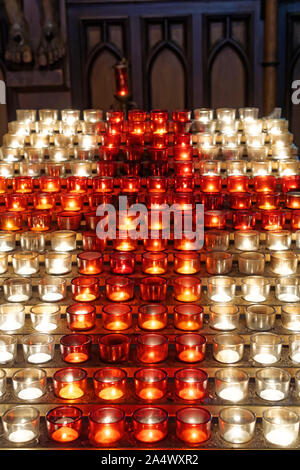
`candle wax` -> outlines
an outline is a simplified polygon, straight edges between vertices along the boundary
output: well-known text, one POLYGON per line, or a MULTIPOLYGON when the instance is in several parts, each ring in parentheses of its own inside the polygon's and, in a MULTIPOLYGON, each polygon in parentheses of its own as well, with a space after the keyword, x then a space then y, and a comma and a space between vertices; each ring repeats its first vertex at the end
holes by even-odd
POLYGON ((231 297, 228 295, 224 293, 218 293, 220 294, 216 294, 211 297, 211 300, 215 302, 227 302, 231 301, 231 297))
POLYGON ((181 274, 194 274, 198 271, 197 270, 188 264, 181 267, 177 268, 177 272, 181 274))
MULTIPOLYGON (((278 297, 279 300, 285 302, 298 302, 300 299, 297 295, 290 293, 282 293, 284 294, 279 294, 278 297)), ((299 326, 300 328, 300 323, 299 326)))
POLYGON ((82 397, 84 394, 84 392, 78 385, 74 384, 68 384, 59 390, 59 395, 61 398, 70 399, 76 399, 82 397))
POLYGON ((72 251, 73 250, 73 246, 66 242, 62 242, 60 243, 56 246, 55 251, 64 252, 68 251, 72 251))
POLYGON ((18 429, 20 430, 13 431, 13 432, 9 434, 8 439, 12 442, 19 443, 28 442, 32 440, 36 437, 36 435, 33 431, 25 429, 18 429))
POLYGON ((300 363, 300 351, 297 352, 291 355, 292 362, 293 361, 299 363, 300 363))
POLYGON ((157 266, 152 266, 154 267, 150 267, 146 269, 145 270, 144 272, 148 274, 163 274, 165 271, 165 269, 157 266))
POLYGON ((274 444, 286 447, 286 446, 290 445, 296 440, 297 436, 293 431, 286 429, 284 425, 282 428, 274 429, 268 432, 265 436, 268 441, 274 444))
POLYGON ((232 350, 228 349, 225 349, 218 352, 217 352, 216 356, 216 360, 220 361, 218 362, 229 363, 233 363, 239 361, 239 355, 237 351, 232 350))
POLYGON ((260 354, 256 354, 253 358, 255 361, 264 364, 271 364, 275 362, 277 362, 277 358, 274 354, 266 353, 258 353, 260 354))
POLYGON ((226 320, 222 320, 212 326, 214 327, 212 328, 223 330, 231 330, 235 329, 235 326, 230 322, 226 320))
POLYGON ((251 438, 250 434, 246 431, 242 429, 239 428, 241 427, 232 427, 231 429, 224 433, 223 437, 226 441, 237 444, 242 443, 248 442, 251 438))
POLYGON ((163 432, 158 429, 143 429, 135 435, 136 439, 142 442, 147 442, 151 443, 152 442, 156 442, 163 439, 165 435, 163 432))
POLYGON ((87 302, 92 301, 96 299, 96 296, 92 294, 88 293, 77 294, 75 300, 78 301, 85 301, 87 302))
POLYGON ((48 292, 50 293, 45 293, 41 298, 43 301, 48 302, 55 302, 60 300, 63 299, 63 295, 59 293, 54 293, 48 292))
POLYGON ((20 268, 15 272, 19 275, 24 276, 28 276, 33 274, 36 273, 36 269, 31 267, 24 266, 20 268))
POLYGON ((47 361, 51 360, 51 355, 46 353, 38 352, 40 353, 34 353, 28 356, 28 362, 37 364, 40 363, 49 362, 47 361))
POLYGON ((138 393, 139 398, 143 399, 144 400, 156 400, 164 396, 164 392, 162 391, 158 388, 149 386, 149 387, 142 388, 138 393))
POLYGON ((188 387, 186 387, 181 390, 179 390, 178 394, 180 398, 181 398, 184 400, 196 400, 200 399, 204 397, 204 392, 200 390, 199 390, 191 385, 188 387))
POLYGON ((19 322, 15 321, 12 319, 7 319, 2 323, 0 325, 0 330, 7 331, 13 331, 21 328, 22 326, 23 325, 19 322))
POLYGON ((184 362, 194 362, 201 361, 203 358, 203 354, 193 350, 185 350, 181 352, 178 357, 179 359, 180 360, 184 362))
POLYGON ((11 352, 7 351, 0 351, 0 363, 5 363, 11 361, 13 358, 13 354, 11 352))
POLYGON ((57 430, 52 433, 51 438, 52 439, 59 442, 70 442, 75 440, 79 437, 79 433, 74 429, 70 427, 66 426, 64 426, 57 429, 57 430))
POLYGON ((245 300, 249 302, 264 302, 266 299, 266 297, 257 293, 252 293, 252 292, 250 293, 244 297, 245 300))
POLYGON ((178 301, 191 302, 197 301, 198 300, 198 296, 197 296, 190 291, 188 290, 186 291, 185 291, 181 294, 177 295, 176 297, 178 301))
POLYGON ((222 399, 227 400, 234 402, 237 402, 243 399, 244 396, 242 390, 235 386, 229 386, 220 390, 219 395, 222 399))
POLYGON ((124 292, 112 292, 111 294, 110 292, 109 299, 112 301, 125 301, 129 299, 130 297, 128 293, 124 292))
POLYGON ((200 328, 200 327, 199 323, 194 321, 189 320, 187 321, 182 321, 180 322, 176 325, 178 329, 185 330, 196 330, 200 328))
POLYGON ((27 295, 23 294, 13 294, 15 295, 8 296, 7 300, 10 302, 23 302, 29 300, 29 297, 27 295))
POLYGON ((121 435, 119 431, 110 426, 107 425, 102 427, 104 428, 97 432, 93 439, 97 442, 101 444, 109 444, 118 441, 121 437, 121 435))
POLYGON ((123 391, 120 389, 116 387, 112 386, 108 387, 106 387, 98 393, 99 398, 106 400, 116 400, 122 397, 123 395, 123 391))
POLYGON ((26 400, 31 400, 36 399, 42 396, 43 394, 42 390, 40 388, 34 387, 29 387, 24 389, 23 389, 18 393, 18 397, 21 399, 26 400))
POLYGON ((123 330, 128 328, 130 326, 126 323, 118 320, 114 321, 112 321, 106 325, 106 329, 113 330, 123 330))
POLYGON ((199 429, 193 428, 189 429, 186 429, 181 432, 180 433, 179 438, 184 441, 190 443, 199 443, 207 440, 208 438, 207 434, 203 431, 199 429))
POLYGON ((72 353, 70 353, 66 355, 64 359, 66 361, 64 362, 77 363, 83 362, 87 360, 88 360, 88 355, 84 353, 76 352, 72 353))
POLYGON ((163 329, 165 325, 164 323, 158 320, 147 320, 142 323, 141 328, 149 330, 156 330, 163 329))
POLYGON ((269 388, 271 389, 265 389, 260 392, 260 397, 266 400, 271 401, 278 401, 283 399, 284 398, 284 394, 282 391, 273 389, 269 388))
POLYGON ((35 327, 35 328, 37 331, 46 332, 54 330, 58 327, 57 326, 55 323, 49 322, 45 319, 46 320, 41 320, 35 327))

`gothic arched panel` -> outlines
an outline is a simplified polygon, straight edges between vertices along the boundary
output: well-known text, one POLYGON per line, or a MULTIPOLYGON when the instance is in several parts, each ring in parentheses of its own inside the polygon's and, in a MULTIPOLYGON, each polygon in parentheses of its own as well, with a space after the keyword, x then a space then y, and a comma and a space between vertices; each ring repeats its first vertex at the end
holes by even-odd
POLYGON ((100 108, 106 110, 110 108, 114 100, 114 78, 113 65, 116 63, 117 59, 109 50, 103 49, 94 60, 89 70, 90 103, 90 106, 94 108, 100 108))

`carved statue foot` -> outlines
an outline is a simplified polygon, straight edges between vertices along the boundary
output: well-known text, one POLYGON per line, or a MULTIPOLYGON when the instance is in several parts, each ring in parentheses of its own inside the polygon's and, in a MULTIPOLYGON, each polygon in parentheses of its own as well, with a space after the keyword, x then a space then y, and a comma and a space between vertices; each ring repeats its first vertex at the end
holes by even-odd
POLYGON ((9 38, 5 54, 6 61, 18 64, 27 64, 32 62, 32 53, 29 38, 28 28, 26 23, 16 23, 11 25, 9 33, 9 38))
POLYGON ((40 43, 37 54, 38 54, 38 62, 40 66, 44 67, 48 65, 51 65, 60 60, 65 54, 65 46, 58 26, 54 24, 48 24, 43 27, 41 37, 40 43))

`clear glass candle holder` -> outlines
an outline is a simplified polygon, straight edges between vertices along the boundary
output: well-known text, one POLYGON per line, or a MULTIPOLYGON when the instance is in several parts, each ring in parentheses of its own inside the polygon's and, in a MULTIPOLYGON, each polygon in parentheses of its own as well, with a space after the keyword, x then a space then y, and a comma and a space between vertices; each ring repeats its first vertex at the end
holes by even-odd
POLYGON ((96 371, 93 376, 93 382, 95 395, 101 399, 107 401, 114 401, 119 399, 125 396, 126 392, 127 375, 126 371, 120 368, 114 367, 106 367, 96 371))
POLYGON ((47 382, 47 375, 45 370, 38 368, 27 368, 25 369, 17 370, 12 376, 12 382, 13 392, 15 396, 21 400, 27 401, 36 400, 43 396, 46 392, 47 382))
POLYGON ((32 288, 30 280, 22 278, 9 278, 4 280, 3 285, 3 290, 5 299, 9 302, 25 302, 29 300, 32 295, 32 288))
POLYGON ((85 362, 90 358, 91 352, 92 337, 88 335, 81 333, 75 333, 71 334, 65 335, 60 339, 60 350, 62 358, 66 363, 75 363, 73 364, 85 362))
POLYGON ((229 246, 230 234, 228 231, 224 230, 209 230, 204 233, 205 241, 205 246, 206 250, 211 251, 224 251, 228 250, 229 246))
POLYGON ((254 436, 255 431, 256 417, 254 413, 250 410, 240 407, 228 407, 220 410, 218 420, 220 436, 227 442, 234 444, 243 444, 249 442, 254 436))
POLYGON ((1 369, 0 370, 0 398, 4 396, 6 392, 7 378, 5 370, 1 369))
POLYGON ((54 337, 48 334, 42 333, 34 333, 24 336, 22 339, 22 345, 24 357, 25 361, 31 364, 41 364, 46 363, 52 360, 54 356, 55 346, 55 342, 54 337))
POLYGON ((270 284, 271 284, 269 279, 262 276, 248 276, 243 278, 241 287, 242 291, 242 298, 248 302, 253 302, 257 303, 266 301, 269 295, 270 289, 270 284))
POLYGON ((299 415, 295 411, 282 407, 270 407, 263 411, 262 416, 263 435, 268 442, 275 445, 283 447, 287 447, 295 443, 298 437, 299 431, 299 415))
POLYGON ((239 402, 246 399, 248 395, 249 377, 248 373, 240 369, 232 367, 217 370, 215 374, 215 392, 217 396, 224 400, 234 402, 239 402))
POLYGON ((282 305, 281 310, 281 320, 283 328, 284 328, 291 331, 300 331, 300 306, 296 303, 294 304, 290 304, 282 305))
POLYGON ((72 269, 72 254, 68 252, 49 252, 45 254, 45 272, 50 275, 63 275, 69 273, 72 269))
POLYGON ((167 309, 164 305, 160 304, 147 304, 139 307, 138 312, 138 326, 144 330, 155 331, 163 329, 167 326, 168 317, 168 313, 167 309))
POLYGON ((300 363, 300 334, 298 334, 296 333, 289 336, 289 356, 291 360, 295 363, 300 363))
POLYGON ((60 317, 60 306, 57 305, 44 303, 45 304, 38 304, 31 307, 30 311, 30 315, 33 328, 38 331, 43 332, 49 332, 54 330, 57 328, 60 317))
POLYGON ((100 359, 105 362, 112 363, 123 362, 128 361, 130 349, 130 338, 123 334, 117 333, 113 333, 100 337, 99 342, 99 351, 100 359))
POLYGON ((205 261, 206 265, 206 269, 208 273, 213 275, 220 274, 226 274, 230 272, 232 268, 232 264, 233 258, 232 254, 227 252, 212 251, 212 252, 207 253, 205 261))
POLYGON ((25 320, 25 308, 22 304, 18 303, 8 303, 0 305, 0 330, 10 332, 8 331, 12 331, 18 330, 24 326, 25 320))
POLYGON ((247 328, 258 331, 267 331, 273 328, 275 324, 276 316, 276 311, 274 307, 269 305, 264 305, 251 305, 246 307, 245 314, 245 319, 247 328))
POLYGON ((263 275, 265 267, 265 259, 264 254, 255 252, 251 252, 243 252, 238 255, 238 268, 240 273, 248 275, 263 275))
POLYGON ((31 232, 24 232, 20 234, 20 241, 21 249, 24 251, 29 251, 36 252, 40 253, 44 251, 46 243, 45 236, 43 233, 39 233, 33 232, 29 231, 31 232))
POLYGON ((270 269, 274 274, 278 274, 282 276, 296 274, 297 270, 298 260, 297 254, 291 251, 278 251, 270 254, 270 269))
POLYGON ((0 251, 3 252, 9 252, 14 250, 16 246, 16 238, 14 233, 12 232, 7 232, 3 231, 5 232, 0 232, 0 251))
MULTIPOLYGON (((49 158, 50 162, 54 162, 58 163, 68 161, 69 159, 68 147, 60 147, 59 145, 55 145, 53 148, 49 148, 49 158)), ((58 144, 60 143, 58 142, 57 142, 58 144)))
POLYGON ((214 302, 219 302, 223 303, 232 301, 235 296, 235 292, 236 284, 234 279, 230 277, 226 276, 215 276, 208 279, 207 284, 207 294, 210 300, 214 302))
POLYGON ((204 359, 206 350, 206 338, 198 333, 184 333, 175 337, 175 343, 176 353, 178 360, 188 363, 194 363, 202 361, 204 359))
POLYGON ((283 277, 276 280, 275 291, 275 295, 277 299, 283 302, 298 302, 300 299, 300 287, 298 278, 287 277, 283 277))
POLYGON ((268 401, 275 402, 282 400, 288 397, 291 377, 289 373, 285 370, 273 367, 267 367, 256 372, 255 377, 255 389, 258 396, 263 399, 268 401))
POLYGON ((106 294, 109 301, 116 302, 123 302, 132 299, 134 295, 134 281, 130 278, 118 276, 113 276, 105 280, 106 294))
POLYGON ((194 302, 199 300, 201 296, 201 292, 202 284, 200 279, 196 277, 188 276, 177 278, 173 281, 173 285, 174 295, 175 299, 182 302, 194 302))
POLYGON ((63 405, 54 408, 48 411, 45 418, 46 422, 48 435, 50 439, 56 442, 65 443, 73 442, 80 437, 82 430, 82 412, 79 408, 72 406, 67 406, 63 405))
POLYGON ((168 354, 168 340, 166 336, 160 334, 154 333, 146 333, 148 334, 139 335, 137 339, 137 349, 136 351, 138 360, 144 363, 158 363, 163 361, 167 358, 168 354))
POLYGON ((174 309, 174 326, 180 330, 189 331, 196 331, 203 327, 203 309, 201 306, 194 304, 183 304, 177 305, 174 309))
POLYGON ((205 408, 199 407, 188 407, 179 409, 176 413, 176 436, 182 441, 190 445, 200 444, 208 440, 211 436, 211 428, 212 416, 210 412, 205 408))
POLYGON ((60 231, 55 231, 51 233, 50 237, 51 243, 51 248, 53 251, 60 252, 67 252, 71 251, 76 250, 76 232, 71 230, 58 230, 60 231))
POLYGON ((228 331, 238 328, 239 324, 240 311, 238 306, 229 304, 223 304, 219 304, 210 306, 209 315, 209 324, 211 328, 219 330, 228 331))
POLYGON ((9 409, 3 414, 2 419, 4 434, 5 439, 14 444, 19 445, 27 444, 27 443, 35 441, 39 435, 39 430, 40 414, 39 410, 33 407, 27 405, 21 406, 16 406, 9 409))
POLYGON ((213 338, 213 355, 216 360, 221 363, 230 364, 235 363, 241 360, 243 356, 244 352, 244 339, 240 336, 235 334, 229 333, 226 333, 217 335, 213 338))
POLYGON ((5 334, 1 334, 0 337, 0 364, 6 364, 11 363, 16 359, 17 353, 17 345, 18 341, 16 336, 9 335, 5 334))
POLYGON ((67 284, 65 279, 57 277, 50 276, 46 276, 38 281, 38 289, 39 299, 43 302, 57 302, 63 300, 66 296, 67 288, 67 284))
POLYGON ((69 400, 72 400, 80 398, 84 396, 86 392, 87 388, 87 373, 84 369, 75 367, 69 367, 62 369, 58 370, 54 373, 53 378, 54 392, 57 397, 69 400))
POLYGON ((174 376, 175 392, 178 397, 186 401, 190 401, 201 400, 205 397, 207 393, 208 379, 208 374, 203 370, 195 368, 183 368, 175 371, 174 376))
POLYGON ((13 269, 14 273, 23 276, 31 276, 35 274, 39 271, 39 254, 36 252, 23 250, 25 251, 21 251, 15 252, 12 256, 12 261, 13 269))
POLYGON ((1 160, 0 165, 0 177, 11 178, 14 176, 14 164, 9 162, 2 162, 1 160))
POLYGON ((137 441, 150 444, 153 443, 158 442, 165 438, 167 435, 168 430, 167 426, 168 420, 168 413, 161 408, 148 406, 135 410, 132 417, 133 427, 133 432, 134 436, 137 441))
POLYGON ((239 230, 234 233, 234 242, 235 248, 240 250, 243 251, 249 251, 249 250, 253 251, 258 250, 259 246, 259 232, 254 230, 239 230))
POLYGON ((261 364, 265 365, 269 365, 275 363, 279 361, 281 356, 282 342, 282 338, 276 334, 268 333, 257 333, 250 336, 250 357, 255 361, 261 364))
POLYGON ((261 175, 261 176, 268 175, 272 173, 272 162, 270 161, 252 161, 251 164, 251 170, 252 176, 256 176, 261 175))
POLYGON ((290 231, 286 230, 278 230, 274 231, 271 231, 266 233, 266 247, 270 250, 278 251, 286 250, 290 249, 292 240, 292 236, 290 231))
POLYGON ((137 397, 144 401, 152 402, 156 400, 160 399, 166 395, 167 391, 167 373, 163 370, 155 368, 144 368, 142 369, 138 369, 134 374, 134 383, 135 393, 137 397))
POLYGON ((123 436, 125 432, 125 412, 118 408, 110 406, 100 407, 92 410, 89 415, 89 420, 88 437, 89 441, 93 446, 97 447, 105 445, 108 446, 120 440, 123 436))
POLYGON ((130 306, 125 304, 106 304, 102 309, 102 313, 103 327, 108 330, 114 331, 118 331, 125 330, 131 327, 132 323, 132 310, 130 306))

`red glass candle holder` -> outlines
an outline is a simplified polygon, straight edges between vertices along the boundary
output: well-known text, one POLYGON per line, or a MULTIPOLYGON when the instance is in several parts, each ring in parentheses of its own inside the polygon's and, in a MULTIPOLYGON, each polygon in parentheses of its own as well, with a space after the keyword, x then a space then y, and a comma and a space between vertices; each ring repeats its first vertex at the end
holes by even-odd
POLYGON ((80 228, 81 220, 82 216, 80 212, 62 211, 57 214, 57 224, 59 229, 62 230, 71 230, 76 231, 80 228))
POLYGON ((195 197, 193 193, 173 193, 172 200, 172 204, 177 205, 178 205, 180 210, 185 212, 185 214, 188 210, 192 210, 195 204, 195 197))
POLYGON ((291 226, 292 230, 296 230, 300 229, 300 210, 293 210, 291 216, 291 226))
POLYGON ((207 409, 199 407, 190 407, 186 408, 182 408, 176 412, 176 434, 179 439, 184 442, 190 445, 194 445, 199 444, 206 441, 210 438, 211 434, 211 427, 212 415, 207 409))
POLYGON ((81 276, 75 278, 71 280, 72 293, 73 299, 78 302, 90 302, 96 300, 99 296, 99 280, 95 277, 87 277, 81 276))
POLYGON ((173 121, 180 122, 189 122, 191 119, 191 111, 189 110, 176 110, 172 112, 172 117, 173 121))
POLYGON ((167 389, 167 373, 161 369, 153 368, 144 368, 136 371, 134 375, 134 380, 135 392, 138 398, 144 401, 151 402, 160 399, 166 395, 167 389))
POLYGON ((249 181, 249 177, 244 175, 232 175, 227 177, 227 191, 230 193, 240 193, 247 192, 248 190, 249 181))
POLYGON ((205 397, 207 393, 208 379, 208 374, 204 370, 192 368, 187 368, 178 370, 174 373, 175 394, 180 398, 186 401, 190 401, 201 400, 205 397))
POLYGON ((179 134, 178 133, 174 135, 174 144, 175 146, 188 147, 192 146, 192 134, 188 133, 185 133, 179 134))
POLYGON ((194 191, 195 183, 195 179, 193 175, 186 175, 182 176, 175 176, 174 181, 174 190, 177 192, 192 192, 194 191))
POLYGON ((46 422, 48 435, 51 440, 62 443, 67 443, 72 442, 79 438, 81 434, 82 430, 82 412, 79 408, 72 406, 59 406, 48 411, 46 415, 46 422))
POLYGON ((51 215, 50 211, 34 210, 29 213, 28 218, 28 226, 31 231, 41 232, 49 230, 51 227, 51 215))
POLYGON ((276 210, 269 210, 267 211, 262 211, 261 216, 261 226, 263 230, 279 230, 283 229, 285 222, 285 213, 284 211, 276 210))
POLYGON ((129 252, 127 253, 118 252, 110 255, 110 268, 112 273, 117 274, 130 274, 134 273, 135 269, 135 254, 129 252))
POLYGON ((121 190, 124 194, 124 192, 129 193, 135 193, 139 192, 140 188, 140 177, 136 176, 124 176, 126 177, 121 178, 121 190))
POLYGON ((41 192, 48 193, 56 193, 60 191, 61 189, 61 178, 57 176, 43 176, 39 178, 39 188, 41 192))
POLYGON ((272 175, 258 175, 253 178, 253 180, 254 188, 255 192, 275 192, 277 183, 276 177, 272 175))
MULTIPOLYGON (((140 150, 137 154, 134 149, 137 148, 142 149, 142 153, 143 155, 144 151, 145 136, 143 132, 132 132, 126 134, 126 142, 125 140, 126 149, 125 147, 126 160, 136 161, 140 161, 140 160, 142 156, 140 150)), ((129 127, 136 127, 134 126, 130 126, 129 124, 129 127)), ((142 128, 143 126, 144 128, 144 122, 143 124, 142 128)))
POLYGON ((110 363, 114 363, 128 361, 130 348, 130 338, 124 334, 113 333, 102 336, 99 340, 99 354, 102 361, 110 363))
POLYGON ((80 274, 89 275, 95 275, 101 273, 103 270, 103 257, 101 253, 92 251, 85 251, 77 255, 78 271, 80 274))
POLYGON ((174 326, 180 330, 189 331, 195 331, 201 329, 203 326, 203 309, 201 306, 194 304, 183 304, 177 305, 174 309, 174 326))
POLYGON ((174 174, 176 175, 185 176, 193 175, 194 173, 194 162, 192 161, 188 161, 174 160, 173 163, 174 174))
POLYGON ((148 147, 148 152, 150 161, 160 163, 168 161, 168 149, 166 148, 162 148, 148 147))
POLYGON ((189 276, 183 276, 185 277, 176 278, 173 283, 174 296, 176 300, 183 302, 194 302, 199 300, 201 295, 201 286, 202 286, 200 278, 189 276))
POLYGON ((256 219, 256 214, 250 210, 239 210, 233 212, 233 226, 234 230, 249 230, 254 228, 255 227, 256 219))
MULTIPOLYGON (((231 209, 240 210, 247 210, 251 209, 252 201, 252 194, 250 193, 245 192, 237 193, 239 192, 234 192, 229 194, 229 205, 231 209)), ((263 195, 266 193, 257 193, 263 195)))
POLYGON ((96 321, 96 310, 94 306, 89 304, 81 303, 77 303, 67 307, 66 314, 68 326, 71 330, 78 331, 84 331, 89 330, 95 327, 96 321))
POLYGON ((113 241, 113 249, 120 252, 129 252, 134 251, 137 247, 137 240, 130 237, 130 235, 125 238, 119 238, 118 233, 117 236, 113 241))
POLYGON ((124 112, 119 110, 108 110, 106 113, 106 118, 107 122, 114 123, 119 123, 124 121, 124 112))
POLYGON ((16 231, 21 229, 23 224, 22 214, 19 212, 3 212, 1 213, 0 214, 0 229, 6 231, 16 231))
POLYGON ((130 306, 125 304, 108 304, 103 307, 102 311, 103 327, 108 330, 117 331, 125 330, 131 327, 132 323, 132 310, 130 306))
POLYGON ((298 192, 294 192, 287 192, 285 195, 285 205, 287 208, 294 209, 300 209, 300 191, 298 192))
POLYGON ((7 192, 8 186, 8 182, 9 182, 8 178, 7 178, 3 176, 1 176, 0 179, 0 194, 3 194, 7 192))
POLYGON ((124 97, 129 95, 128 71, 128 66, 126 61, 125 60, 115 65, 114 64, 115 86, 115 94, 120 97, 124 97))
POLYGON ((280 193, 272 193, 260 192, 262 193, 257 193, 256 198, 256 205, 258 209, 267 210, 272 210, 277 209, 279 208, 280 200, 280 193))
POLYGON ((194 363, 199 362, 203 360, 205 356, 206 346, 206 338, 200 334, 194 333, 185 333, 175 337, 175 342, 176 352, 178 360, 188 363, 194 363))
POLYGON ((107 147, 111 148, 114 147, 116 148, 120 146, 120 141, 121 137, 120 134, 116 133, 113 134, 109 133, 103 133, 101 137, 102 148, 107 146, 107 147))
POLYGON ((70 193, 62 193, 60 196, 60 201, 62 210, 65 211, 70 211, 74 212, 78 211, 82 211, 83 207, 84 198, 82 194, 70 193))
MULTIPOLYGON (((127 143, 128 146, 123 149, 124 150, 125 160, 132 163, 141 161, 144 154, 144 146, 130 145, 129 141, 127 143)), ((128 137, 127 136, 127 141, 128 141, 128 137)))
POLYGON ((17 194, 11 193, 12 194, 7 194, 5 198, 6 210, 9 211, 19 212, 26 211, 28 208, 28 199, 26 194, 22 194, 18 193, 17 194))
POLYGON ((96 447, 101 446, 110 445, 117 442, 124 436, 125 430, 125 414, 123 410, 113 407, 107 407, 96 408, 92 410, 89 415, 89 423, 88 438, 91 444, 96 447))
POLYGON ((117 162, 113 161, 101 161, 97 162, 97 175, 103 177, 115 177, 117 172, 117 162))
POLYGON ((147 117, 147 112, 143 110, 139 109, 133 109, 128 111, 128 121, 133 122, 142 122, 146 121, 147 117))
POLYGON ((163 329, 167 326, 168 317, 168 313, 167 309, 164 305, 160 304, 148 304, 139 307, 138 312, 138 326, 145 330, 155 331, 163 329))
POLYGON ((88 195, 88 198, 89 206, 92 211, 96 211, 99 205, 103 205, 112 204, 113 202, 113 194, 109 193, 93 193, 88 195))
POLYGON ((75 193, 79 194, 82 193, 86 193, 88 189, 88 178, 86 177, 80 176, 82 177, 76 176, 70 176, 66 178, 67 187, 67 191, 70 193, 75 193))
POLYGON ((91 336, 84 334, 74 333, 61 337, 60 342, 60 349, 63 360, 68 363, 81 363, 87 361, 90 357, 92 340, 91 336))
POLYGON ((151 110, 150 115, 150 120, 153 122, 157 122, 161 123, 167 121, 168 121, 169 116, 168 115, 168 110, 156 109, 155 110, 151 110))
POLYGON ((140 362, 152 364, 153 363, 158 363, 163 361, 167 359, 168 353, 168 338, 163 335, 155 333, 146 333, 148 334, 139 335, 137 339, 137 346, 136 350, 137 358, 140 362))
POLYGON ((93 382, 95 395, 101 399, 106 401, 112 401, 117 400, 125 396, 126 390, 127 375, 126 371, 120 368, 114 367, 106 367, 96 371, 93 376, 93 382))
POLYGON ((196 250, 201 248, 201 246, 199 246, 199 240, 197 239, 197 235, 196 235, 192 232, 190 232, 186 231, 182 233, 182 238, 178 239, 174 239, 174 247, 176 250, 185 251, 189 251, 196 250))
POLYGON ((141 166, 139 162, 123 162, 123 170, 126 175, 131 176, 137 176, 141 174, 141 166))
POLYGON ((135 410, 132 417, 134 437, 137 441, 149 444, 158 442, 164 439, 167 435, 168 430, 167 427, 168 419, 168 415, 166 411, 160 408, 156 407, 146 407, 135 410))
POLYGON ((101 252, 105 250, 107 244, 107 240, 105 239, 101 239, 97 236, 96 232, 91 231, 87 231, 82 233, 82 239, 83 249, 86 251, 101 251, 101 252))
POLYGON ((207 210, 217 210, 221 209, 224 201, 224 194, 222 193, 216 193, 212 192, 214 193, 201 193, 200 196, 200 203, 204 205, 204 209, 207 210))
POLYGON ((150 238, 150 237, 143 240, 144 247, 146 251, 157 252, 165 251, 168 245, 168 240, 164 238, 150 238))
POLYGON ((56 195, 49 193, 35 193, 33 197, 33 204, 35 209, 38 210, 54 210, 56 206, 56 195))
POLYGON ((147 274, 153 274, 157 275, 166 273, 168 264, 168 257, 167 253, 161 252, 146 252, 142 254, 142 271, 147 274))
POLYGON ((156 210, 160 209, 160 206, 162 206, 166 205, 168 201, 168 197, 167 193, 156 193, 152 192, 145 195, 145 202, 148 209, 156 210))
POLYGON ((53 376, 54 393, 57 397, 69 400, 74 400, 83 397, 87 389, 87 373, 84 369, 75 367, 69 367, 67 368, 61 369, 55 372, 53 376))
POLYGON ((134 281, 130 278, 118 276, 113 276, 105 280, 106 294, 107 298, 111 301, 116 302, 122 302, 127 301, 133 298, 134 294, 134 281))
POLYGON ((222 180, 221 176, 217 175, 202 175, 200 178, 200 190, 203 192, 214 193, 212 192, 219 193, 220 193, 222 188, 222 180))
POLYGON ((149 193, 153 192, 158 193, 162 192, 166 192, 168 188, 168 181, 166 178, 159 176, 151 176, 147 177, 147 190, 149 193))
MULTIPOLYGON (((163 148, 168 146, 169 138, 168 134, 166 133, 167 131, 167 123, 165 123, 162 130, 166 130, 166 132, 158 133, 152 133, 150 137, 151 146, 154 148, 163 148)), ((153 127, 157 127, 155 123, 153 127)), ((151 126, 152 128, 152 124, 151 122, 151 126)))
POLYGON ((114 180, 112 177, 102 176, 97 176, 92 179, 93 190, 96 194, 97 192, 102 193, 109 193, 113 191, 114 189, 114 180))
POLYGON ((140 295, 142 300, 148 302, 160 302, 166 300, 167 290, 167 280, 161 277, 157 276, 151 277, 146 277, 141 280, 139 285, 140 289, 140 295))
MULTIPOLYGON (((114 146, 110 144, 106 145, 103 145, 99 150, 99 155, 101 159, 101 161, 109 162, 113 162, 117 160, 120 152, 120 147, 118 146, 114 146)), ((110 134, 106 137, 118 137, 119 139, 119 134, 110 134)), ((101 162, 98 162, 99 166, 101 162)))
POLYGON ((23 194, 28 193, 32 193, 34 189, 34 181, 32 177, 26 177, 18 176, 13 178, 12 182, 13 186, 13 191, 16 193, 21 193, 23 194))
POLYGON ((281 179, 281 184, 282 192, 285 193, 292 191, 299 191, 300 189, 300 175, 291 175, 287 176, 283 176, 281 179))
POLYGON ((225 229, 226 226, 227 212, 223 210, 208 210, 204 212, 204 222, 205 228, 212 229, 214 228, 219 229, 225 229))
POLYGON ((200 257, 199 253, 195 252, 186 252, 182 253, 175 253, 174 256, 174 270, 176 273, 189 275, 192 274, 199 272, 200 268, 200 257))
POLYGON ((174 145, 173 150, 173 152, 174 160, 179 161, 189 161, 193 160, 193 147, 191 146, 174 145))

